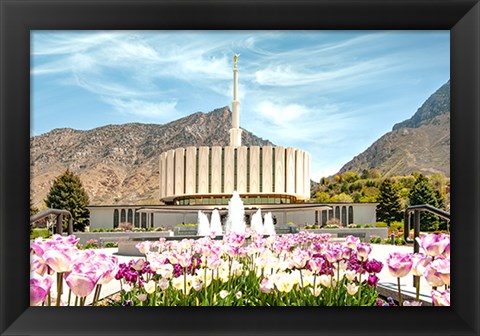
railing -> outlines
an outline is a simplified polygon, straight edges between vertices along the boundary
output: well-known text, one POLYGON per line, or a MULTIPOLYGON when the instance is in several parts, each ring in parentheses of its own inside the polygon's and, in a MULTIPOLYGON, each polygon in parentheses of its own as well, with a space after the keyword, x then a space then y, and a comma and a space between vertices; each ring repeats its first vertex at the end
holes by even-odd
POLYGON ((62 225, 63 221, 63 216, 65 215, 69 216, 67 231, 69 235, 73 234, 73 221, 71 213, 67 210, 57 209, 53 209, 49 208, 34 215, 30 217, 30 223, 32 223, 48 217, 51 215, 56 215, 56 227, 55 229, 57 234, 62 234, 63 229, 62 225))
MULTIPOLYGON (((419 245, 416 240, 420 233, 420 216, 421 212, 429 212, 436 215, 441 218, 450 221, 450 213, 427 204, 421 205, 415 205, 407 207, 404 211, 404 238, 407 243, 414 243, 414 253, 419 253, 419 245), (413 213, 413 220, 414 238, 412 241, 409 237, 410 229, 410 224, 413 213)), ((447 230, 449 229, 449 225, 447 225, 447 230)))
MULTIPOLYGON (((407 243, 414 243, 414 253, 419 253, 419 245, 416 239, 420 233, 420 214, 425 211, 436 215, 450 222, 450 213, 427 204, 417 205, 407 207, 404 211, 404 238, 407 243), (412 216, 413 213, 414 236, 413 240, 409 239, 410 227, 410 223, 412 216)), ((413 276, 413 284, 417 289, 417 293, 419 290, 420 285, 419 281, 420 277, 418 276, 413 276)), ((447 224, 447 232, 449 229, 449 224, 447 224)))

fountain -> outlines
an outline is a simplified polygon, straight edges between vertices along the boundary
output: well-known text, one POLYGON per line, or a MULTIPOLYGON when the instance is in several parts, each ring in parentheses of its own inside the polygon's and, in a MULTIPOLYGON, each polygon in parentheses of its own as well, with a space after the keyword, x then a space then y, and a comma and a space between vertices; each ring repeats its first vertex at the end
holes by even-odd
POLYGON ((265 235, 274 235, 276 234, 271 212, 268 212, 265 216, 264 220, 263 233, 265 235))
POLYGON ((213 235, 217 236, 222 234, 222 229, 220 215, 218 210, 216 209, 214 209, 211 216, 210 230, 213 235))
POLYGON ((228 204, 228 214, 226 222, 226 226, 225 233, 234 232, 238 234, 245 234, 246 227, 244 217, 244 205, 237 191, 234 191, 231 199, 228 204))
POLYGON ((207 216, 201 211, 199 211, 198 214, 198 220, 197 235, 200 236, 206 236, 210 235, 210 224, 207 216))
POLYGON ((252 215, 251 224, 251 230, 256 232, 261 235, 264 233, 263 221, 262 220, 261 209, 259 209, 252 215))

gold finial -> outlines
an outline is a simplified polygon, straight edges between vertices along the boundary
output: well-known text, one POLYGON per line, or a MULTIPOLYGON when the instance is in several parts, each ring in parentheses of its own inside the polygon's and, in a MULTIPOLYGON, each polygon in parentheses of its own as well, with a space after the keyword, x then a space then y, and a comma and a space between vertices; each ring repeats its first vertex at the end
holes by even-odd
POLYGON ((240 55, 241 54, 235 54, 233 58, 234 58, 234 69, 237 69, 237 60, 240 55))

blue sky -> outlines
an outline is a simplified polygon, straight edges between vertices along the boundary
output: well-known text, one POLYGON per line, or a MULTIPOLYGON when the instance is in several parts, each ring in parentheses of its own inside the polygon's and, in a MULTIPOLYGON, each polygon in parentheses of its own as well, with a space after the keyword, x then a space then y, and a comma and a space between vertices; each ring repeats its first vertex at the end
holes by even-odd
POLYGON ((121 124, 133 122, 163 124, 198 111, 209 112, 216 108, 231 105, 233 54, 238 53, 241 127, 278 145, 300 148, 311 153, 311 177, 315 180, 335 173, 347 162, 367 148, 395 124, 411 117, 426 99, 450 78, 450 31, 117 31, 34 31, 31 35, 31 135, 38 135, 63 127, 86 130, 110 124, 121 124))

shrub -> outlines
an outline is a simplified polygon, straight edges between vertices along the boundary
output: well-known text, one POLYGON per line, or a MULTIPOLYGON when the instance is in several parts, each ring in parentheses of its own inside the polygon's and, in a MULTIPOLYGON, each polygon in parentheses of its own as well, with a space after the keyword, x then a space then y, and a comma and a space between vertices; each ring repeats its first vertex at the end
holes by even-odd
POLYGON ((119 224, 119 228, 125 231, 131 231, 133 227, 133 224, 128 222, 123 222, 119 224))
POLYGON ((340 219, 336 218, 329 218, 331 219, 327 220, 326 224, 327 226, 330 225, 336 225, 338 227, 340 224, 340 219))
POLYGON ((383 243, 382 242, 382 238, 378 236, 371 236, 370 241, 370 243, 379 244, 383 243))
POLYGON ((339 225, 331 224, 327 225, 325 225, 325 228, 339 228, 339 225))
POLYGON ((371 224, 366 224, 362 227, 367 228, 373 228, 373 225, 371 224))
POLYGON ((105 244, 105 248, 113 248, 118 247, 118 243, 114 242, 108 242, 106 243, 105 244))

